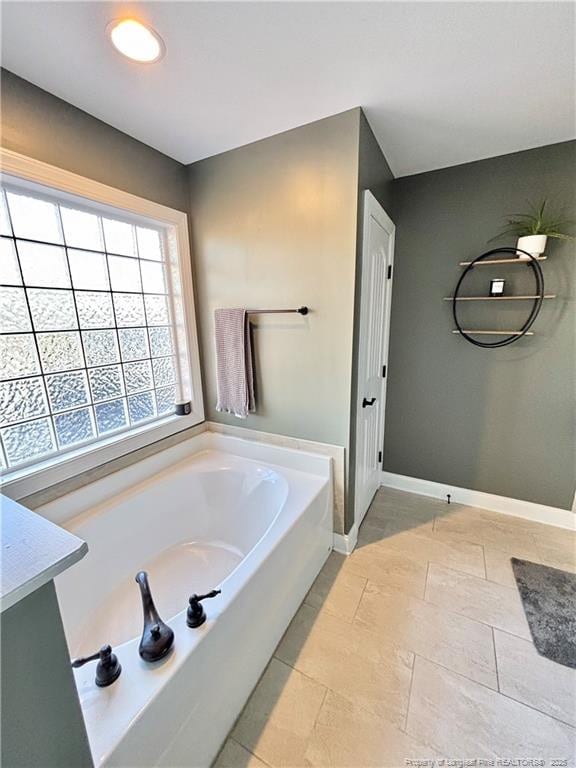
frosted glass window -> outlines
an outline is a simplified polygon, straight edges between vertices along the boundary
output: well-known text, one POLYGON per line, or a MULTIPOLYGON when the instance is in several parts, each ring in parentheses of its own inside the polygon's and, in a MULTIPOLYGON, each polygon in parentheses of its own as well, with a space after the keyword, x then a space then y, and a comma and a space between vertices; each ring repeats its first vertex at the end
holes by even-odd
POLYGON ((4 333, 17 332, 24 332, 32 330, 24 288, 6 287, 0 287, 0 331, 4 333))
POLYGON ((58 206, 52 202, 23 194, 8 191, 7 197, 11 220, 15 236, 26 239, 54 243, 63 243, 58 210, 58 206))
POLYGON ((166 269, 165 226, 137 225, 107 213, 83 198, 76 207, 71 196, 60 200, 58 193, 25 191, 16 184, 2 182, 0 189, 0 466, 15 467, 82 446, 108 435, 175 413, 178 371, 175 365, 177 350, 173 326, 174 284, 179 275, 166 269))
POLYGON ((38 377, 15 380, 0 383, 0 426, 5 426, 9 424, 42 416, 48 414, 48 406, 42 378, 38 377))
POLYGON ((10 285, 21 285, 22 281, 18 264, 14 242, 3 237, 0 241, 0 283, 10 285))
POLYGON ((142 261, 141 264, 141 269, 143 290, 147 293, 165 293, 166 287, 164 277, 164 269, 163 264, 154 262, 142 261))
POLYGON ((62 219, 65 240, 67 245, 94 251, 103 251, 103 243, 99 217, 96 215, 64 206, 60 206, 60 211, 62 219))
POLYGON ((36 289, 30 288, 27 293, 35 331, 71 330, 78 327, 73 295, 72 291, 44 289, 36 289))
POLYGON ((117 339, 115 330, 102 330, 100 331, 87 331, 82 333, 82 336, 87 366, 99 366, 117 362, 119 361, 119 355, 117 339))
POLYGON ((110 254, 118 254, 130 256, 137 256, 134 227, 130 224, 115 220, 104 218, 103 222, 106 250, 110 254))
POLYGON ((99 290, 109 291, 109 283, 107 266, 105 254, 69 249, 68 255, 73 286, 76 289, 99 290))
POLYGON ((5 235, 12 235, 12 232, 8 214, 4 191, 0 189, 0 234, 5 235))
POLYGON ((59 414, 54 417, 54 422, 57 440, 60 447, 64 447, 84 442, 91 439, 95 436, 95 430, 91 410, 86 408, 59 414))
POLYGON ((138 248, 138 252, 141 259, 150 259, 158 261, 162 261, 162 251, 160 234, 157 230, 140 227, 136 228, 138 248))
POLYGON ((101 292, 78 291, 76 294, 76 302, 80 325, 83 328, 101 328, 114 327, 114 315, 111 296, 109 293, 101 292))
POLYGON ((4 334, 0 336, 0 380, 4 380, 24 377, 40 373, 40 368, 36 346, 33 334, 20 334, 16 335, 4 334))
POLYGON ((79 332, 58 332, 54 333, 42 333, 38 334, 37 339, 43 371, 48 373, 80 368, 84 366, 80 336, 79 332))
POLYGON ((25 284, 31 286, 70 288, 70 280, 65 249, 60 247, 20 241, 16 241, 17 249, 25 284))
POLYGON ((144 311, 144 305, 143 296, 138 294, 114 293, 113 295, 116 320, 118 327, 127 326, 143 326, 147 323, 144 311))
POLYGON ((121 291, 140 292, 142 289, 139 262, 138 260, 125 257, 113 256, 108 256, 108 262, 110 273, 110 278, 113 291, 121 291))

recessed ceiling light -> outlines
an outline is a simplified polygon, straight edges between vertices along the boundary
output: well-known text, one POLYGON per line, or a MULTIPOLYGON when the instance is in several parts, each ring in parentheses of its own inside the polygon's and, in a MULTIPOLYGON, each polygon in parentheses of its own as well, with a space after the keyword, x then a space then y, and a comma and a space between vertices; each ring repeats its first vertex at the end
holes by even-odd
POLYGON ((154 63, 164 56, 165 48, 163 41, 156 32, 142 23, 134 19, 128 18, 111 22, 107 28, 108 34, 114 47, 125 56, 140 63, 154 63))

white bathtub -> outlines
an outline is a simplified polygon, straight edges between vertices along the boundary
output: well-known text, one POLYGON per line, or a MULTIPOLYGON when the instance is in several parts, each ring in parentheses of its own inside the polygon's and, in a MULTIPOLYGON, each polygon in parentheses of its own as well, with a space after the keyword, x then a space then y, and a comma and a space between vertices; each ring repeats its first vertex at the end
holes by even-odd
POLYGON ((204 433, 37 510, 88 541, 89 552, 85 559, 56 579, 56 586, 71 655, 85 655, 110 642, 123 667, 121 678, 110 687, 101 689, 94 685, 94 663, 74 671, 95 766, 209 766, 332 546, 332 486, 330 458, 209 433, 204 433), (135 573, 146 569, 157 610, 175 632, 174 648, 167 658, 152 665, 141 661, 137 650, 142 628, 142 609, 135 573), (188 629, 185 619, 188 596, 218 587, 223 594, 204 603, 209 620, 199 629, 188 629))

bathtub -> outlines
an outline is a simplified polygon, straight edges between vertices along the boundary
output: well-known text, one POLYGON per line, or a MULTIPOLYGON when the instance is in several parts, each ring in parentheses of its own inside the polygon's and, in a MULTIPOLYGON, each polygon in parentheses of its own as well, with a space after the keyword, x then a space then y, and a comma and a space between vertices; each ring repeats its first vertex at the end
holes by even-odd
POLYGON ((56 587, 71 656, 87 655, 110 642, 122 666, 122 675, 111 687, 100 689, 94 685, 94 663, 74 671, 95 766, 210 766, 287 626, 328 555, 332 545, 332 476, 330 458, 206 432, 36 510, 86 540, 90 551, 83 560, 57 578, 56 587), (142 629, 142 609, 135 573, 146 569, 157 610, 176 635, 173 649, 164 660, 151 664, 141 661, 137 651, 142 629), (208 621, 198 629, 188 629, 185 618, 189 595, 219 588, 222 594, 204 603, 208 621))

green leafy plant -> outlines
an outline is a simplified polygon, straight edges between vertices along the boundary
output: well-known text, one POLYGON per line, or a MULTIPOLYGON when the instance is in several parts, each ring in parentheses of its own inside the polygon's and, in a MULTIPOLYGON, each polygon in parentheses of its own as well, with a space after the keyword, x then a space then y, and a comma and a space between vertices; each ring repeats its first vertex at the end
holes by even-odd
POLYGON ((507 236, 521 237, 535 235, 543 235, 562 240, 569 240, 574 239, 573 235, 568 234, 565 230, 573 225, 573 220, 567 219, 556 213, 548 213, 547 208, 547 201, 545 198, 539 206, 530 204, 530 212, 509 214, 502 231, 488 242, 507 236))

